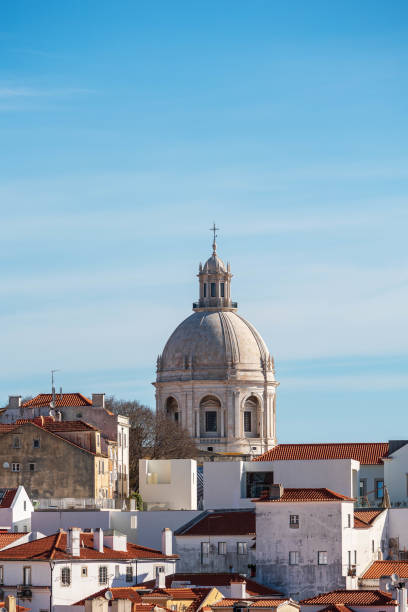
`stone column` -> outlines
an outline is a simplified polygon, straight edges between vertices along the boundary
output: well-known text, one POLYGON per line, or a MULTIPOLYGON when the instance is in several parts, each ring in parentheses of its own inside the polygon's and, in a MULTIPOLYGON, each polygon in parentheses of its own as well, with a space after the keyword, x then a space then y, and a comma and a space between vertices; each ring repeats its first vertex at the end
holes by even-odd
POLYGON ((240 438, 240 410, 239 401, 240 397, 239 391, 234 391, 234 436, 236 439, 240 438))
POLYGON ((221 424, 220 433, 221 437, 225 437, 225 412, 223 407, 222 406, 220 412, 221 424))
POLYGON ((196 410, 194 414, 195 414, 195 433, 197 438, 200 438, 200 414, 199 410, 196 410))

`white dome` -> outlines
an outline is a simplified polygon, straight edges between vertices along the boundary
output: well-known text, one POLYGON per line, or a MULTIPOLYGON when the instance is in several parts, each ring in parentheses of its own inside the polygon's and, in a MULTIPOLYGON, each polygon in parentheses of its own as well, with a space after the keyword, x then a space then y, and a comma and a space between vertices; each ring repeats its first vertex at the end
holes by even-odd
POLYGON ((264 377, 264 369, 273 370, 273 365, 267 348, 261 336, 251 324, 235 312, 218 310, 214 311, 203 310, 192 314, 179 325, 170 337, 158 362, 158 381, 181 379, 185 379, 186 375, 197 380, 216 380, 225 379, 234 369, 237 377, 264 377))

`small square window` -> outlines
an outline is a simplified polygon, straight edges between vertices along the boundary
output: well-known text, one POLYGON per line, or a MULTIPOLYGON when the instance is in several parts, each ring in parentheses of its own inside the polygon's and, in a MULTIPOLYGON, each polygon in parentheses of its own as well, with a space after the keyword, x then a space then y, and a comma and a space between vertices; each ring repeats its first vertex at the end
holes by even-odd
POLYGON ((318 551, 318 564, 321 565, 327 565, 328 563, 328 558, 327 551, 318 551))
POLYGON ((29 463, 29 470, 30 472, 34 472, 35 470, 35 463, 29 463))
POLYGON ((40 448, 40 439, 33 439, 33 448, 40 448))
POLYGON ((82 566, 81 569, 81 577, 87 577, 88 575, 88 570, 87 566, 82 566))
POLYGON ((126 582, 132 582, 133 580, 133 566, 129 565, 126 568, 126 582))
POLYGON ((12 472, 20 472, 20 463, 12 463, 12 472))
POLYGON ((13 439, 13 448, 18 449, 21 447, 21 442, 20 438, 15 436, 13 439))
POLYGON ((299 528, 299 515, 290 515, 289 520, 289 524, 290 528, 299 528))

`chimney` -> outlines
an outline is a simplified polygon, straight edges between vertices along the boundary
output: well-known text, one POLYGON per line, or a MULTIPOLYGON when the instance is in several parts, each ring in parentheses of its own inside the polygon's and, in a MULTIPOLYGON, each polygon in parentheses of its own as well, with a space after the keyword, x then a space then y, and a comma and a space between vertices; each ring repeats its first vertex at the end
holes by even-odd
POLYGON ((157 566, 156 569, 156 575, 155 588, 163 589, 166 588, 165 572, 164 567, 165 566, 157 566))
POLYGON ((105 407, 105 393, 93 393, 92 396, 92 404, 93 408, 102 409, 106 408, 105 407))
POLYGON ((269 492, 268 490, 269 495, 269 499, 279 499, 283 496, 284 490, 284 488, 282 484, 272 484, 270 485, 269 486, 269 492))
POLYGON ((101 528, 97 528, 94 532, 93 537, 94 545, 94 549, 101 553, 105 552, 104 551, 104 536, 103 529, 101 528))
POLYGON ((162 553, 167 556, 173 555, 172 554, 172 530, 168 528, 164 528, 162 531, 162 553))
POLYGON ((91 599, 86 599, 85 604, 85 612, 108 612, 109 606, 109 601, 105 597, 102 596, 91 599))
POLYGON ((10 595, 9 594, 6 598, 5 605, 6 610, 9 612, 16 612, 16 599, 14 596, 10 595))
POLYGON ((12 409, 20 408, 21 406, 21 396, 9 396, 9 408, 12 409))
POLYGON ((240 580, 239 579, 237 580, 232 580, 230 583, 230 593, 231 599, 246 599, 247 597, 246 586, 246 582, 244 579, 240 580))
POLYGON ((399 612, 407 612, 407 590, 404 585, 397 589, 397 598, 399 610, 399 612))
POLYGON ((67 536, 67 553, 74 557, 80 557, 80 540, 81 528, 77 527, 73 527, 68 529, 67 536))

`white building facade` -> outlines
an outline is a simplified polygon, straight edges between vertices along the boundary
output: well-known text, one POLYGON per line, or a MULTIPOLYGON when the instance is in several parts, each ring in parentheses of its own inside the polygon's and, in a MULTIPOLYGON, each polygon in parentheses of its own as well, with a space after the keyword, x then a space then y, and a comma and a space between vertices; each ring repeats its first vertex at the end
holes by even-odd
POLYGON ((156 396, 156 410, 162 410, 188 430, 200 449, 218 452, 228 451, 257 455, 273 447, 276 442, 276 382, 274 372, 274 362, 261 336, 251 324, 237 313, 237 303, 231 300, 231 271, 218 256, 214 239, 212 255, 203 266, 199 266, 199 300, 193 304, 193 314, 179 325, 169 339, 157 361, 156 396))

